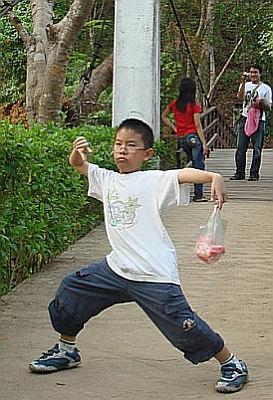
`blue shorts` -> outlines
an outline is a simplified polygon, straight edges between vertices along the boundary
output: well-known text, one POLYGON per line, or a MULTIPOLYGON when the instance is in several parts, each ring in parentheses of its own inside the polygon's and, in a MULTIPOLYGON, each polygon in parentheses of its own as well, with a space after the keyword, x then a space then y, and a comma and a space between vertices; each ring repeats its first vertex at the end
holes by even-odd
POLYGON ((224 343, 221 337, 208 326, 190 307, 179 285, 164 283, 138 282, 125 279, 113 272, 108 265, 105 258, 67 276, 63 279, 54 299, 49 306, 49 312, 54 329, 63 335, 76 336, 88 320, 107 308, 115 304, 129 302, 136 302, 164 335, 174 346, 184 353, 185 358, 195 364, 208 360, 223 349, 224 343))

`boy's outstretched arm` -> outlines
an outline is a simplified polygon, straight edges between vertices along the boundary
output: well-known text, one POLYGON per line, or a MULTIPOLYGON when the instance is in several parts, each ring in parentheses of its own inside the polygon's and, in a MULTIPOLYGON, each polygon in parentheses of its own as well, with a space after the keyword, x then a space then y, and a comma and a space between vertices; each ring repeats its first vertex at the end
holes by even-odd
POLYGON ((228 197, 224 182, 222 177, 220 174, 201 170, 192 168, 185 168, 180 171, 178 176, 178 180, 180 184, 185 183, 192 183, 196 184, 203 183, 211 183, 211 201, 217 201, 218 208, 222 210, 222 205, 226 202, 228 197))
POLYGON ((85 137, 81 136, 83 137, 78 137, 73 143, 73 148, 71 153, 69 159, 70 164, 74 167, 80 172, 87 177, 88 177, 88 163, 86 157, 86 153, 92 154, 92 152, 90 148, 89 149, 89 144, 85 137))

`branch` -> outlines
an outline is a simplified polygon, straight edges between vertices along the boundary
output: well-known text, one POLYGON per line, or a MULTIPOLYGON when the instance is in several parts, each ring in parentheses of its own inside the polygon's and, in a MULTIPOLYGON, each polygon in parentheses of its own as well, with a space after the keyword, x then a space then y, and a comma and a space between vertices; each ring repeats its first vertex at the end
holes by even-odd
POLYGON ((69 11, 63 19, 55 25, 56 29, 61 32, 60 39, 61 41, 66 43, 66 48, 68 43, 70 48, 72 48, 78 37, 81 31, 84 24, 88 19, 90 15, 94 2, 94 0, 74 0, 70 7, 69 11))
POLYGON ((235 54, 237 50, 242 42, 243 38, 240 38, 239 42, 236 45, 228 60, 227 61, 219 74, 215 80, 212 86, 209 91, 208 95, 209 99, 211 99, 212 93, 221 77, 225 71, 228 65, 235 54))
POLYGON ((8 17, 11 23, 15 28, 16 29, 25 45, 26 47, 28 44, 28 43, 30 36, 26 29, 23 26, 21 22, 14 12, 13 11, 9 11, 11 12, 8 12, 8 17))
POLYGON ((203 29, 205 17, 204 15, 205 15, 206 6, 205 5, 205 1, 203 0, 201 0, 201 12, 200 16, 199 25, 197 32, 196 31, 195 37, 197 37, 201 36, 201 33, 203 29))

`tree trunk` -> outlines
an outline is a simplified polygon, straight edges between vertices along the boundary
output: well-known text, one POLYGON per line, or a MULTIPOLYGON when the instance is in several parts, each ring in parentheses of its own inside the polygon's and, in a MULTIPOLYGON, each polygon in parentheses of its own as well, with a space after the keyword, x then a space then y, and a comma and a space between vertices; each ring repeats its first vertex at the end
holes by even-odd
POLYGON ((29 37, 27 51, 27 70, 26 93, 26 105, 29 118, 31 120, 39 121, 39 113, 40 103, 45 87, 45 76, 47 68, 47 59, 48 53, 47 49, 48 45, 48 41, 46 29, 47 26, 52 25, 53 12, 52 3, 42 0, 31 0, 31 5, 33 24, 33 33, 29 37))
POLYGON ((56 25, 47 27, 47 36, 48 40, 46 49, 47 61, 46 69, 44 75, 44 83, 42 92, 40 98, 38 113, 38 122, 42 123, 46 123, 53 120, 55 121, 59 119, 60 112, 62 104, 61 103, 65 82, 68 62, 74 44, 85 22, 89 17, 93 4, 93 0, 74 0, 68 13, 63 20, 56 25))
POLYGON ((84 24, 90 15, 94 0, 75 0, 73 1, 67 14, 61 21, 53 26, 53 9, 55 0, 30 0, 32 13, 33 25, 33 30, 32 34, 28 34, 23 28, 18 19, 14 18, 14 14, 10 13, 10 19, 22 38, 26 46, 27 52, 27 70, 26 93, 26 103, 29 120, 33 120, 45 124, 51 121, 58 121, 62 105, 61 101, 64 89, 68 63, 71 51, 84 24))
POLYGON ((209 0, 208 3, 207 13, 208 29, 208 33, 206 42, 206 46, 207 58, 209 66, 209 82, 208 80, 209 90, 211 88, 215 79, 216 72, 215 71, 215 60, 213 42, 214 20, 214 10, 213 8, 214 0, 209 0))
POLYGON ((201 39, 200 40, 202 44, 200 57, 200 61, 198 67, 198 71, 203 78, 204 79, 205 87, 209 90, 215 77, 215 72, 214 49, 212 43, 213 30, 214 26, 214 19, 213 0, 203 0, 201 3, 201 12, 199 28, 196 34, 197 39, 201 39))
MULTIPOLYGON (((198 29, 195 36, 196 41, 201 45, 198 65, 197 68, 199 76, 202 78, 203 85, 207 93, 214 82, 215 76, 215 69, 214 48, 212 42, 213 33, 214 25, 214 11, 213 6, 214 0, 201 0, 201 11, 199 25, 198 29)), ((201 94, 199 94, 199 98, 201 103, 204 108, 207 106, 207 100, 201 97, 201 94)))

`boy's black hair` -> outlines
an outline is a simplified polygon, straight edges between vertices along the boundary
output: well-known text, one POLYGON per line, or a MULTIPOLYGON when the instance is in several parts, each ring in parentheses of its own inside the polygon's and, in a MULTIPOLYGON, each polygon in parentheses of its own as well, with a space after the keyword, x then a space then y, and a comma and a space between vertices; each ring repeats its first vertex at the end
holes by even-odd
POLYGON ((132 130, 140 135, 143 141, 145 148, 151 148, 153 147, 154 139, 153 131, 152 130, 148 124, 141 120, 132 118, 130 118, 121 122, 117 129, 116 133, 123 129, 123 128, 132 130))
POLYGON ((249 72, 250 70, 250 68, 258 69, 260 74, 262 74, 262 66, 256 63, 252 63, 254 64, 250 64, 248 70, 249 72))

